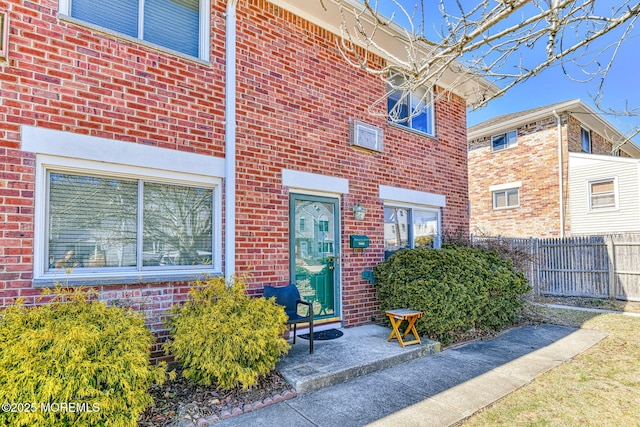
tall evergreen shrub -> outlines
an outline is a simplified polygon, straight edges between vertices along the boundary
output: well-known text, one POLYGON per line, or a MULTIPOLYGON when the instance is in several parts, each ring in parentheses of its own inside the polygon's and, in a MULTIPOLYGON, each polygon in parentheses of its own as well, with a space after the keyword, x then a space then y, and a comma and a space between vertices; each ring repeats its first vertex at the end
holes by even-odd
POLYGON ((447 344, 453 341, 455 337, 474 328, 495 331, 499 330, 515 321, 524 303, 522 296, 530 290, 524 275, 515 269, 510 261, 501 259, 496 253, 468 247, 446 246, 441 249, 418 248, 399 251, 374 268, 378 296, 383 310, 405 307, 421 311, 425 314, 416 324, 419 333, 447 344))

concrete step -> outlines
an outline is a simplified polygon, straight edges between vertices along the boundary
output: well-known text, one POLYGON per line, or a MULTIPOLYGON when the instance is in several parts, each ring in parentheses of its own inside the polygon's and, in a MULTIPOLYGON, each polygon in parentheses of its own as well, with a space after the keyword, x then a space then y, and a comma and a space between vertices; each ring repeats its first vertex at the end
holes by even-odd
POLYGON ((276 368, 295 389, 298 394, 302 394, 340 383, 353 378, 392 367, 410 360, 426 356, 440 351, 440 343, 423 338, 421 344, 408 345, 403 349, 396 340, 386 342, 392 329, 377 325, 364 325, 359 327, 340 329, 343 333, 342 337, 336 339, 323 341, 314 340, 314 354, 309 354, 309 341, 298 336, 290 351, 278 364, 276 368))

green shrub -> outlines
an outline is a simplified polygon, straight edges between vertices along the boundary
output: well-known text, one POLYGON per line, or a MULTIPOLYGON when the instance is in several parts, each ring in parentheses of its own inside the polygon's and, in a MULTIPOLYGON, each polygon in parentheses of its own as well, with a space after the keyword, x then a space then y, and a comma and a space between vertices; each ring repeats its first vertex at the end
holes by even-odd
POLYGON ((448 344, 457 336, 474 328, 485 330, 499 330, 514 322, 524 303, 522 296, 530 289, 523 274, 513 268, 511 262, 501 259, 496 253, 468 247, 445 246, 441 249, 422 248, 399 251, 374 268, 377 290, 382 310, 406 307, 422 311, 426 314, 415 324, 419 333, 448 344))
POLYGON ((246 285, 244 278, 235 278, 233 283, 228 283, 222 277, 209 279, 205 282, 198 282, 189 294, 190 298, 183 306, 174 306, 173 311, 174 316, 169 320, 170 338, 165 347, 168 354, 172 354, 183 367, 183 374, 186 378, 199 384, 210 385, 215 382, 223 388, 231 388, 240 385, 245 389, 255 384, 260 374, 266 374, 273 370, 278 359, 288 351, 289 345, 281 336, 286 329, 286 315, 283 308, 276 305, 273 299, 251 298, 245 294, 246 285))
POLYGON ((145 326, 141 315, 130 310, 106 306, 102 301, 90 301, 88 292, 82 288, 71 292, 60 291, 67 301, 57 300, 50 304, 27 308, 19 303, 0 312, 0 403, 15 404, 0 411, 0 426, 136 426, 140 414, 154 401, 146 391, 152 382, 163 383, 165 374, 165 365, 153 366, 149 363, 150 350, 154 337, 145 326))

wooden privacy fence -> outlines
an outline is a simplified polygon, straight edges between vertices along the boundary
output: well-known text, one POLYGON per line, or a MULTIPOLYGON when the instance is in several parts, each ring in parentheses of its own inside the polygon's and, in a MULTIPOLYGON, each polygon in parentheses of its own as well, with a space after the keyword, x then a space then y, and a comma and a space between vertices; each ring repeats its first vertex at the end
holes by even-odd
POLYGON ((531 285, 537 294, 607 298, 613 298, 631 301, 640 301, 640 232, 613 235, 572 237, 566 238, 530 239, 477 236, 472 236, 472 245, 489 248, 503 247, 510 251, 517 267, 523 270, 529 279, 531 285))

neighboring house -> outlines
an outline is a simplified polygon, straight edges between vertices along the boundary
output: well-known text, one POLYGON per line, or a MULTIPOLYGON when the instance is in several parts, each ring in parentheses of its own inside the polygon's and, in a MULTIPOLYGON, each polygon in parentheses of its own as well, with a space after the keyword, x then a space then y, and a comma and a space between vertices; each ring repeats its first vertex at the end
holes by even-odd
MULTIPOLYGON (((443 228, 468 230, 465 108, 475 94, 494 89, 485 80, 471 79, 451 92, 447 86, 436 88, 433 105, 404 124, 391 124, 383 117, 369 115, 368 108, 388 90, 383 80, 347 65, 337 48, 340 20, 339 1, 257 0, 222 2, 195 0, 152 2, 116 2, 85 0, 4 1, 9 20, 8 56, 0 75, 0 134, 2 234, 2 273, 0 277, 0 306, 7 306, 20 297, 28 304, 36 303, 43 287, 56 284, 94 286, 103 300, 143 310, 156 335, 166 334, 161 321, 171 305, 184 300, 195 277, 250 273, 249 293, 260 296, 264 285, 297 283, 306 299, 315 300, 320 286, 323 300, 316 306, 319 321, 351 326, 372 322, 380 313, 374 285, 362 275, 384 259, 386 249, 438 244, 443 228), (350 248, 350 235, 368 236, 369 248, 350 248), (363 220, 356 220, 352 209, 358 204, 367 209, 363 220), (391 236, 395 225, 403 231, 391 236)), ((399 28, 388 27, 385 42, 402 50, 399 28)), ((385 60, 368 53, 371 62, 383 65, 385 60)), ((360 3, 350 0, 341 2, 355 7, 360 3)))
POLYGON ((469 194, 471 209, 470 229, 472 233, 513 237, 557 237, 581 234, 596 234, 640 231, 640 149, 600 115, 580 100, 572 100, 529 110, 500 116, 471 127, 468 132, 469 194))

